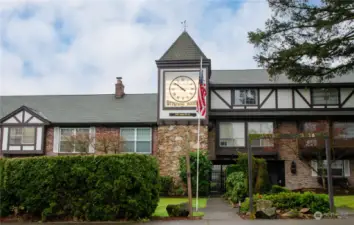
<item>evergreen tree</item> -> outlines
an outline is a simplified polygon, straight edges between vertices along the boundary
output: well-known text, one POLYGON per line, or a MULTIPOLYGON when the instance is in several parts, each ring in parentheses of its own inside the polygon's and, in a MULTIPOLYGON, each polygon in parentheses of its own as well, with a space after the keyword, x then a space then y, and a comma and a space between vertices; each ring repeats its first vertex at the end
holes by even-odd
POLYGON ((296 82, 303 82, 316 81, 320 82, 350 73, 354 68, 354 0, 323 0, 319 3, 314 4, 315 0, 267 0, 270 7, 274 13, 271 18, 266 21, 264 30, 257 29, 256 31, 248 33, 249 42, 253 44, 260 52, 254 57, 259 65, 267 69, 271 78, 276 78, 277 75, 284 74, 290 79, 296 82))

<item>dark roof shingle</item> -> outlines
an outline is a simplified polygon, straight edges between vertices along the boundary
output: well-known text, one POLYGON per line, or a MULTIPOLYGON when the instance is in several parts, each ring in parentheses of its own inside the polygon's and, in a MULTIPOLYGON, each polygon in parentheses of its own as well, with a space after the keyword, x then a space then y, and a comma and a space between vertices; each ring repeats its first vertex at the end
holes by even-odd
POLYGON ((160 59, 161 60, 199 60, 202 55, 203 59, 207 59, 207 58, 192 38, 185 30, 176 40, 164 54, 160 59))
MULTIPOLYGON (((285 75, 281 75, 274 81, 269 80, 269 75, 265 69, 248 69, 246 70, 212 70, 212 74, 210 80, 210 84, 294 84, 296 83, 288 79, 285 75)), ((341 76, 330 80, 329 82, 334 83, 354 83, 354 73, 349 74, 341 76)))
POLYGON ((157 120, 157 94, 126 94, 122 99, 116 99, 114 94, 100 94, 96 95, 59 95, 15 96, 0 96, 0 119, 15 110, 24 105, 38 112, 50 121, 54 123, 155 123, 157 120))

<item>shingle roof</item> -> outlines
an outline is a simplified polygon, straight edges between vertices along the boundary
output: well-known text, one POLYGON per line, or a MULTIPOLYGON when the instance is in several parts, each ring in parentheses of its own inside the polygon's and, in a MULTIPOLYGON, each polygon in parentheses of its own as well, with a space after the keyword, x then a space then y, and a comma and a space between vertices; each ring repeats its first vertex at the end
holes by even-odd
POLYGON ((202 55, 203 59, 207 59, 207 58, 192 38, 185 30, 176 40, 165 53, 160 59, 161 60, 199 60, 202 55))
POLYGON ((155 123, 157 120, 157 94, 126 94, 122 99, 116 99, 113 94, 101 94, 97 95, 59 95, 15 96, 0 96, 0 119, 15 110, 24 105, 38 112, 50 121, 54 123, 155 123))
MULTIPOLYGON (((295 84, 295 82, 291 81, 284 75, 279 76, 276 81, 269 81, 269 75, 265 69, 248 69, 246 70, 212 70, 212 74, 210 80, 210 84, 295 84)), ((342 77, 337 77, 329 81, 332 83, 354 83, 354 73, 349 74, 341 76, 342 77)))

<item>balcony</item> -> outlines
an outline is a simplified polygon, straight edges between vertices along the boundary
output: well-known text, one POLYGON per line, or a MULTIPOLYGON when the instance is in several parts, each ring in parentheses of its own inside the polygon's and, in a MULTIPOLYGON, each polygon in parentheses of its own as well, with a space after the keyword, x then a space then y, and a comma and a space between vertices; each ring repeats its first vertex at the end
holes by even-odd
MULTIPOLYGON (((217 156, 231 156, 235 155, 236 156, 239 152, 243 153, 247 153, 248 151, 247 146, 231 146, 234 145, 234 140, 229 140, 225 139, 221 139, 220 142, 221 146, 217 146, 216 153, 217 156)), ((278 151, 276 147, 275 148, 269 140, 255 140, 253 141, 252 142, 252 152, 254 156, 277 156, 278 151)))
MULTIPOLYGON (((304 156, 310 157, 315 156, 318 154, 325 155, 325 139, 323 138, 304 138, 299 140, 299 149, 300 153, 304 156)), ((334 153, 333 157, 350 157, 354 156, 354 138, 337 138, 332 141, 332 154, 334 153)))

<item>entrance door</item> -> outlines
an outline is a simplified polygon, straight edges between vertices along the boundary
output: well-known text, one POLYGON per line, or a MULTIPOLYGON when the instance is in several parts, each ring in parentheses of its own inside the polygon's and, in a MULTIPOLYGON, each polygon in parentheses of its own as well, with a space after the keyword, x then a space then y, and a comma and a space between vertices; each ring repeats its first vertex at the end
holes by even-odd
POLYGON ((227 165, 213 165, 210 182, 210 195, 217 195, 215 196, 221 195, 225 193, 226 189, 225 183, 226 179, 225 168, 226 170, 227 165))
POLYGON ((273 160, 275 161, 269 160, 267 162, 268 172, 271 184, 274 185, 286 186, 285 185, 285 172, 284 161, 278 160, 273 160))

